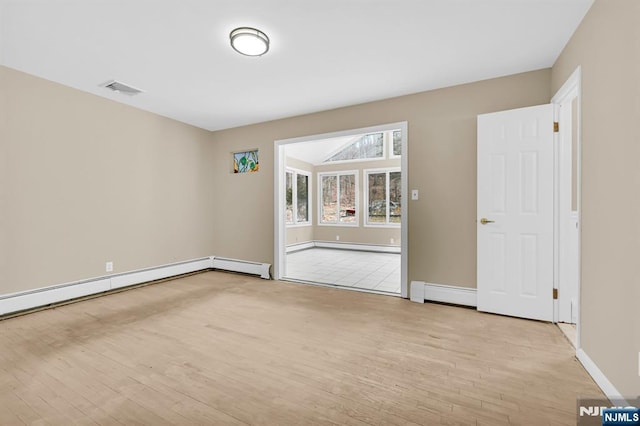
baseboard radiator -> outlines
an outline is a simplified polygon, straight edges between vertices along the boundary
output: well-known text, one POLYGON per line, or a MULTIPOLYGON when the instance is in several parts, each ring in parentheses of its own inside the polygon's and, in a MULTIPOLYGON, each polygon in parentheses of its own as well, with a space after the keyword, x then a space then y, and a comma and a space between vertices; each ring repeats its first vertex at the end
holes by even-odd
POLYGON ((473 307, 477 307, 477 290, 473 288, 460 287, 429 283, 418 281, 412 281, 410 285, 410 300, 419 303, 424 303, 425 300, 473 307))
POLYGON ((218 269, 235 272, 257 275, 264 279, 270 279, 270 264, 234 259, 218 257, 213 257, 213 269, 218 269))
POLYGON ((257 275, 264 279, 270 279, 270 264, 222 258, 212 256, 197 259, 127 272, 40 288, 23 292, 0 295, 0 316, 52 305, 79 298, 115 290, 126 287, 195 272, 216 269, 257 275))

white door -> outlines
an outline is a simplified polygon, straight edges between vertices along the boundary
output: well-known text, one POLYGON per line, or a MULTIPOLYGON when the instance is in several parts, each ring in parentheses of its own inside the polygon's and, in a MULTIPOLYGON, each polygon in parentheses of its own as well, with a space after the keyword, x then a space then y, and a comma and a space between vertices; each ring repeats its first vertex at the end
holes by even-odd
POLYGON ((481 115, 478 116, 477 225, 477 310, 519 317, 549 321, 553 320, 553 208, 554 159, 553 154, 553 106, 551 104, 481 115))

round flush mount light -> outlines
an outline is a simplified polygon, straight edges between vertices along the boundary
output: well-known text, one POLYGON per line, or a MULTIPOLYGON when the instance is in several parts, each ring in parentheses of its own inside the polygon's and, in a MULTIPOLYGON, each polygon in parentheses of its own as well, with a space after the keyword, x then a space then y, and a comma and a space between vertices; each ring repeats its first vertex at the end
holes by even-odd
POLYGON ((260 56, 265 54, 269 49, 269 39, 265 33, 257 29, 248 27, 242 27, 232 30, 229 36, 232 48, 241 54, 248 56, 260 56))

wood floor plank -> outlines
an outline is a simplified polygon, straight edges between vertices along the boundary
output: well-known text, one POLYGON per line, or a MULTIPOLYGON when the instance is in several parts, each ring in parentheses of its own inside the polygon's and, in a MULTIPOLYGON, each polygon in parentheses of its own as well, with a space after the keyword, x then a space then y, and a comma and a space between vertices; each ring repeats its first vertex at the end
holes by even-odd
POLYGON ((397 298, 279 282, 220 272, 207 272, 0 321, 0 424, 175 425, 187 424, 258 425, 442 425, 575 424, 576 399, 580 396, 604 397, 573 355, 573 350, 557 328, 551 324, 486 314, 470 309, 434 304, 416 304, 397 298))

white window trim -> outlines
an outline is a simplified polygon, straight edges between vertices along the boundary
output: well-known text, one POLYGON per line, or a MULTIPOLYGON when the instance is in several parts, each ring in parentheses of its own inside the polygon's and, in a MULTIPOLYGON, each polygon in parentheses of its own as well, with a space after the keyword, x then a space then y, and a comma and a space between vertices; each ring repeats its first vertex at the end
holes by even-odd
POLYGON ((358 227, 359 225, 360 210, 359 195, 359 170, 348 170, 344 171, 329 172, 321 172, 317 173, 318 198, 318 226, 329 226, 333 227, 337 226, 342 227, 358 227), (356 213, 355 217, 356 219, 354 223, 343 223, 339 222, 339 208, 340 204, 339 183, 339 177, 343 175, 351 175, 355 176, 355 191, 356 213), (338 195, 338 203, 337 222, 332 223, 330 222, 322 222, 322 209, 323 205, 322 200, 322 176, 336 176, 338 195))
POLYGON ((312 204, 313 199, 312 194, 312 172, 306 171, 304 170, 287 167, 284 174, 285 178, 283 183, 285 191, 285 214, 286 212, 286 173, 292 173, 292 196, 293 218, 293 222, 291 223, 285 221, 285 225, 289 228, 313 226, 312 211, 312 204), (297 176, 298 174, 307 176, 308 180, 307 182, 308 216, 307 221, 297 221, 297 176))
MULTIPOLYGON (((397 224, 389 223, 389 222, 381 224, 369 223, 368 219, 369 215, 369 201, 368 196, 369 192, 368 179, 368 174, 381 173, 386 173, 386 185, 387 189, 386 193, 387 221, 390 217, 389 212, 389 205, 390 207, 389 199, 390 195, 389 186, 390 173, 395 172, 402 172, 401 167, 390 167, 386 168, 363 169, 363 187, 364 197, 363 208, 362 208, 364 217, 363 224, 364 227, 379 228, 397 228, 401 227, 401 223, 397 224)), ((403 204, 406 201, 402 200, 403 204)), ((402 176, 402 177, 404 181, 404 176, 402 176)))

